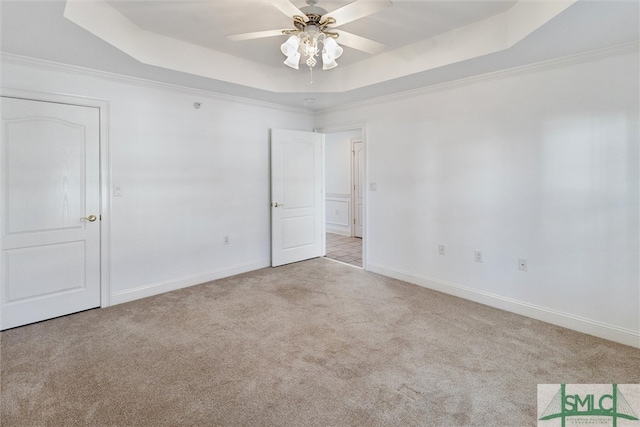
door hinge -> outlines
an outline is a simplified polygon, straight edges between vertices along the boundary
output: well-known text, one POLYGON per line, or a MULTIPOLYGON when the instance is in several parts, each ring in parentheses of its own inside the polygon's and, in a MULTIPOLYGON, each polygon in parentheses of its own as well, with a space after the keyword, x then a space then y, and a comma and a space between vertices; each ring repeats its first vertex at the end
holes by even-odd
POLYGON ((99 216, 99 219, 101 222, 102 218, 101 213, 99 216))
POLYGON ((356 224, 356 220, 354 217, 353 221, 354 225, 356 224))

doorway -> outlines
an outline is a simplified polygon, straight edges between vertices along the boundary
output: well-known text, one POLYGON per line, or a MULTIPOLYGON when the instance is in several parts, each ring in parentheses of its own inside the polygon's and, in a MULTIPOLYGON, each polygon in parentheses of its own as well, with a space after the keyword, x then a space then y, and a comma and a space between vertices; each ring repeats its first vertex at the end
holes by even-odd
POLYGON ((343 129, 323 131, 325 138, 325 177, 326 199, 326 257, 338 261, 364 268, 364 242, 365 214, 364 203, 365 151, 363 133, 363 126, 343 129))

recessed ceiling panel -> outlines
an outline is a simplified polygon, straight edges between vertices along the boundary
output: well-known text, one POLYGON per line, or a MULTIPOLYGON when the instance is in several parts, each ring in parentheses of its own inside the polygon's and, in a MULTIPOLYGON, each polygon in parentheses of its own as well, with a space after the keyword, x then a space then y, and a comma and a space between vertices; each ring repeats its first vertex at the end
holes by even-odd
MULTIPOLYGON (((108 3, 133 23, 142 29, 269 66, 283 67, 284 56, 280 54, 280 46, 287 38, 283 36, 234 42, 227 39, 225 35, 257 31, 293 28, 293 22, 268 1, 217 0, 213 1, 129 1, 109 0, 108 3)), ((393 50, 452 30, 503 12, 511 8, 517 1, 411 1, 395 0, 392 7, 369 16, 353 21, 342 26, 337 21, 336 26, 343 30, 386 44, 386 51, 393 50)), ((369 58, 369 54, 350 49, 338 60, 342 67, 369 58)), ((316 5, 330 12, 350 3, 350 1, 320 1, 316 5)), ((306 6, 306 2, 298 0, 291 2, 299 8, 306 6)))

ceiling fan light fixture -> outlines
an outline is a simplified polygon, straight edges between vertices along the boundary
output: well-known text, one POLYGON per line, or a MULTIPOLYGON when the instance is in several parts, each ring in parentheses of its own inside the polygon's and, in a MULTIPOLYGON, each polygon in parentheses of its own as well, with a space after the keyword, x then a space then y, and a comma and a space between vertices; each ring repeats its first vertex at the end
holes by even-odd
POLYGON ((348 46, 374 55, 383 49, 384 45, 374 41, 336 28, 353 21, 374 14, 392 6, 391 0, 354 0, 343 6, 330 12, 321 7, 316 6, 319 0, 305 0, 308 6, 299 8, 292 3, 303 0, 278 0, 271 3, 278 9, 293 20, 293 28, 277 30, 258 31, 249 33, 233 34, 227 36, 230 40, 238 41, 282 35, 289 36, 286 42, 281 45, 281 51, 287 58, 283 64, 295 69, 299 69, 300 60, 304 59, 305 64, 309 67, 311 75, 311 84, 313 80, 313 69, 319 60, 317 57, 321 56, 323 64, 323 70, 328 70, 337 67, 336 59, 342 55, 344 49, 334 40, 342 35, 341 43, 348 46))

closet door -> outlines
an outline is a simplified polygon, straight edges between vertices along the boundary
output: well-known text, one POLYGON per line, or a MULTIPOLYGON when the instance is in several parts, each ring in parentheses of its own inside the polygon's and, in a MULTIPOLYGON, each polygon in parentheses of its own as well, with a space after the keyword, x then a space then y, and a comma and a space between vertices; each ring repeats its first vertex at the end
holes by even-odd
POLYGON ((2 229, 0 275, 1 328, 6 329, 100 306, 100 210, 99 177, 99 110, 95 108, 6 97, 2 97, 1 161, 2 171, 1 225, 2 229))

